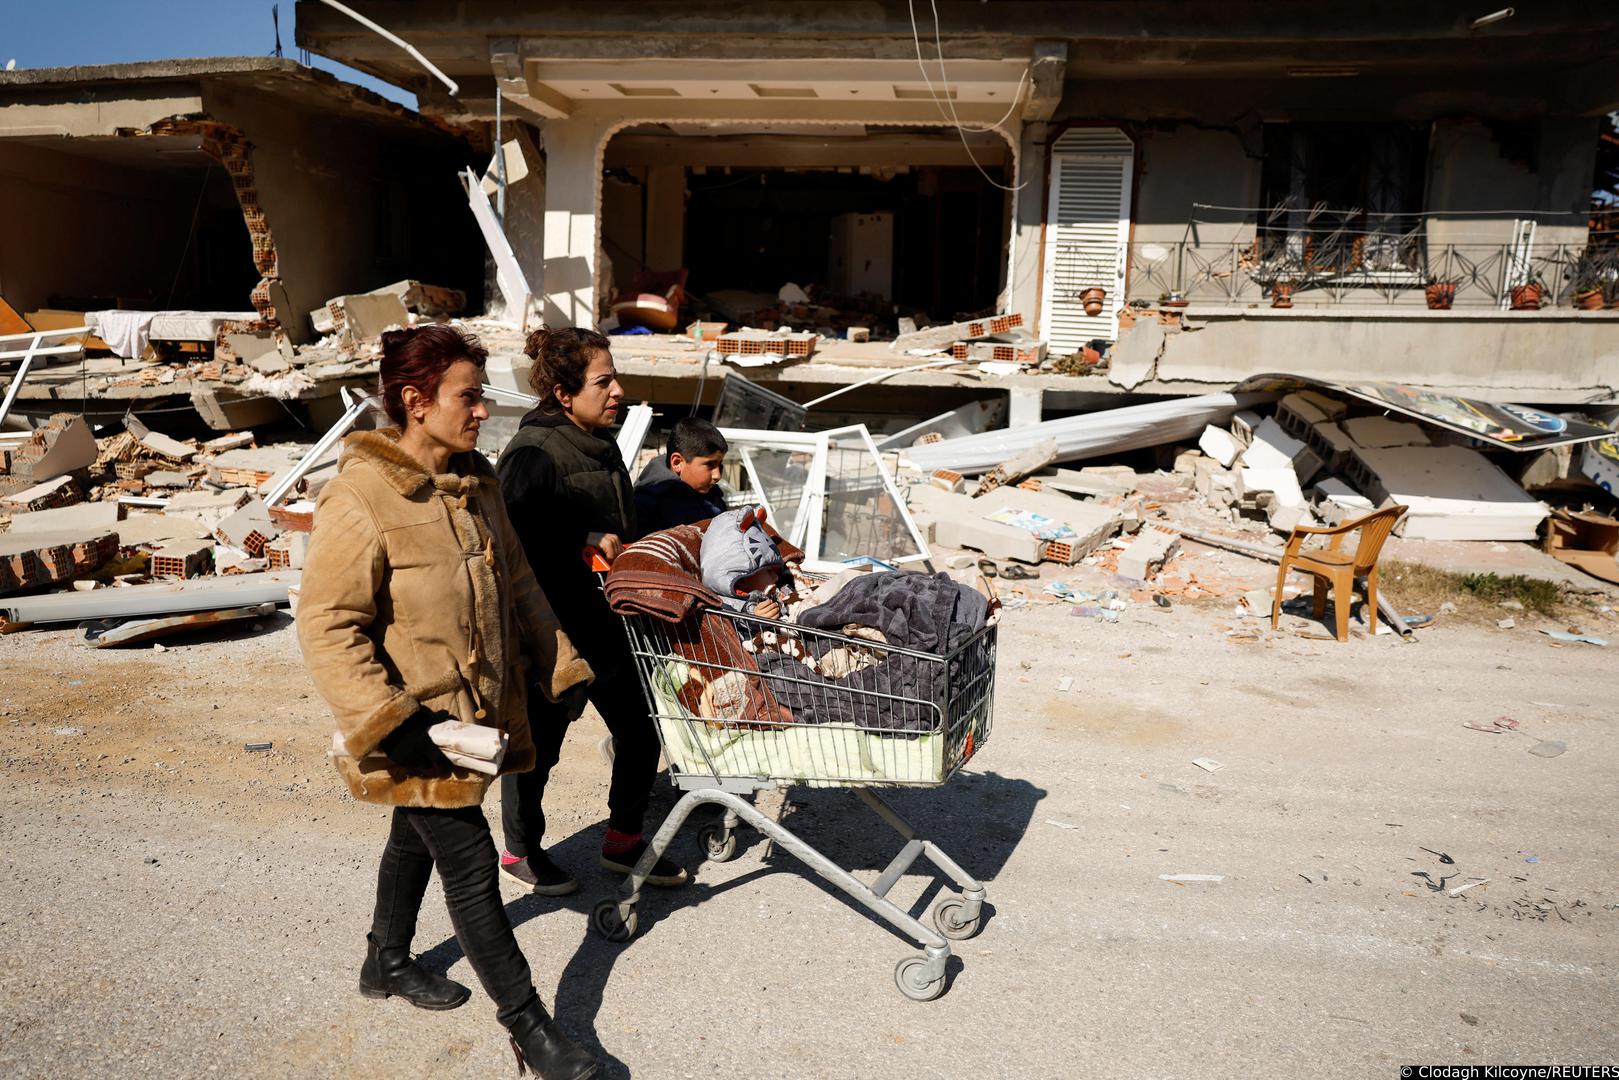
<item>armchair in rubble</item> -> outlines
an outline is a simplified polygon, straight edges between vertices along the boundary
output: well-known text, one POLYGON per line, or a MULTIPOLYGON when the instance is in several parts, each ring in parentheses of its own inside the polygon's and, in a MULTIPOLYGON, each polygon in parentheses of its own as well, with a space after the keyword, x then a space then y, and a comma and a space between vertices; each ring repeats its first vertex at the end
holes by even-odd
POLYGON ((1313 615, 1318 619, 1325 615, 1328 587, 1332 588, 1337 640, 1347 641, 1354 586, 1358 579, 1365 578, 1366 611, 1368 624, 1375 629, 1377 622, 1377 563, 1383 545, 1408 506, 1393 505, 1330 528, 1295 526, 1288 539, 1280 563, 1271 616, 1272 628, 1276 627, 1281 607, 1283 587, 1289 572, 1295 570, 1311 574, 1314 580, 1313 615), (1305 550, 1304 543, 1311 535, 1329 538, 1326 547, 1305 550), (1344 539, 1357 530, 1361 534, 1353 551, 1343 550, 1344 539))

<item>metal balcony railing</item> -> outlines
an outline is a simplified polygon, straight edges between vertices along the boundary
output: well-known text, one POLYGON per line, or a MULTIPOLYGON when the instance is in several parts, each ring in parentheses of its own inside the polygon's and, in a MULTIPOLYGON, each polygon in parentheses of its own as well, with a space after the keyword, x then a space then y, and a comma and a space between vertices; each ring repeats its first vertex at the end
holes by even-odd
POLYGON ((1533 243, 1431 244, 1420 231, 1398 234, 1332 232, 1319 234, 1271 231, 1231 242, 1136 242, 1127 246, 1126 300, 1154 303, 1184 299, 1190 304, 1242 306, 1271 304, 1281 293, 1289 293, 1295 307, 1380 304, 1423 309, 1450 293, 1448 307, 1507 310, 1523 303, 1538 285, 1540 308, 1584 309, 1619 308, 1619 249, 1611 245, 1556 245, 1533 243))

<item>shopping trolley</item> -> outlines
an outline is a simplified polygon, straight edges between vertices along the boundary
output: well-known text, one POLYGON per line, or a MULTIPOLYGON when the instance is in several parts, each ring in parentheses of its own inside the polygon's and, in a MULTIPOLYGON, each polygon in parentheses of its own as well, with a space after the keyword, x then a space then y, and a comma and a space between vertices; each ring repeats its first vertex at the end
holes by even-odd
POLYGON ((621 615, 673 781, 685 792, 654 835, 619 896, 602 900, 592 911, 592 926, 610 941, 627 942, 637 931, 636 907, 644 881, 696 806, 713 803, 724 815, 700 828, 699 845, 710 860, 723 862, 736 855, 738 826, 745 822, 922 947, 923 953, 902 958, 894 969, 897 988, 911 1000, 930 1001, 943 992, 951 940, 969 939, 979 928, 985 888, 877 794, 878 787, 933 787, 947 782, 982 746, 990 733, 998 627, 992 623, 959 641, 943 656, 911 650, 859 635, 830 632, 719 609, 702 609, 677 624, 640 612, 621 615), (743 797, 792 784, 847 788, 899 834, 905 844, 871 884, 864 883, 743 797), (921 855, 954 881, 961 894, 944 896, 933 908, 931 928, 888 899, 890 890, 921 855))

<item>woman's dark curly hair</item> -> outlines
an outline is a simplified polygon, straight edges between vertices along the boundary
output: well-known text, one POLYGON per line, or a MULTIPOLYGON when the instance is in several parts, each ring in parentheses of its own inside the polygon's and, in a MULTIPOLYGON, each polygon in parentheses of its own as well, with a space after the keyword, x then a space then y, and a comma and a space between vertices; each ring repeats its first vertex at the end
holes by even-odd
POLYGON ((558 389, 569 395, 579 394, 584 385, 585 373, 593 356, 599 351, 611 352, 611 344, 606 336, 596 331, 583 328, 566 328, 552 329, 543 326, 528 335, 524 351, 535 362, 528 379, 531 387, 540 400, 539 408, 546 412, 557 413, 562 411, 562 406, 556 395, 558 389))

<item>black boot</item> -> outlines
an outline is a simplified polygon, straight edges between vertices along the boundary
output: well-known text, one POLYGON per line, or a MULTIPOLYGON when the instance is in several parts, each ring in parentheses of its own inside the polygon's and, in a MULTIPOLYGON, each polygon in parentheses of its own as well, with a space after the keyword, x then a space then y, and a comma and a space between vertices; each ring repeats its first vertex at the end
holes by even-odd
POLYGON ((508 1026, 513 1050, 517 1057, 520 1077, 528 1068, 541 1080, 584 1080, 596 1074, 597 1064, 590 1054, 569 1040, 536 997, 508 1026))
POLYGON ((458 1007, 469 999, 471 992, 466 986, 427 971, 412 960, 407 947, 380 948, 372 935, 367 934, 368 947, 359 982, 360 993, 369 998, 385 998, 395 995, 402 997, 416 1007, 434 1010, 446 1010, 458 1007))

